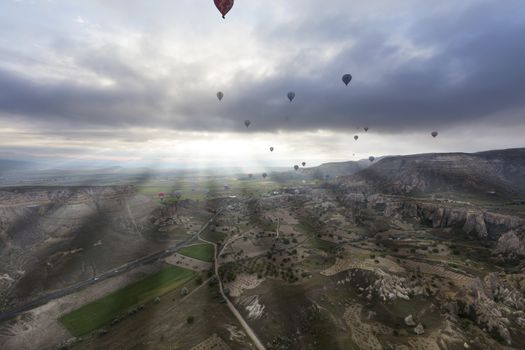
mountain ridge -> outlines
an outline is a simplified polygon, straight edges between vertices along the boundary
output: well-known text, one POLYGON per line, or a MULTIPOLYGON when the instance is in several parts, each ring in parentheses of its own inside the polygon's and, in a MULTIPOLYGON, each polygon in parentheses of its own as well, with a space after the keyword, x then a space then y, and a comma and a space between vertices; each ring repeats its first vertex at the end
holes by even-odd
POLYGON ((525 148, 514 148, 510 149, 495 150, 472 153, 455 152, 449 153, 431 153, 397 156, 388 156, 368 167, 355 173, 340 177, 337 182, 344 184, 359 184, 388 193, 396 194, 444 192, 448 191, 471 192, 482 192, 496 194, 513 195, 525 193, 525 148))

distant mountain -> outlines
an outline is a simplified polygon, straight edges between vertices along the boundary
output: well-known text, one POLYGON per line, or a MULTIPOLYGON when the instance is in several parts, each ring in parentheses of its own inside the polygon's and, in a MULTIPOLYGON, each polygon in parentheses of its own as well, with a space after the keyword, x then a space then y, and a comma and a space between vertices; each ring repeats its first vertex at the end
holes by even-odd
POLYGON ((490 151, 469 154, 463 153, 422 154, 415 155, 386 157, 373 165, 352 175, 344 177, 339 179, 340 183, 350 185, 362 184, 384 192, 396 194, 409 193, 415 194, 451 191, 502 194, 508 195, 525 194, 525 148, 490 151))
POLYGON ((354 161, 338 162, 324 163, 315 167, 300 167, 298 171, 291 170, 285 171, 275 171, 270 174, 273 181, 287 181, 293 179, 315 179, 319 180, 326 179, 326 175, 330 180, 340 176, 345 176, 353 174, 369 166, 370 162, 367 160, 366 162, 362 160, 363 161, 354 161))
POLYGON ((320 165, 316 167, 308 168, 303 169, 302 172, 307 176, 317 179, 323 179, 327 176, 332 179, 340 176, 344 176, 351 175, 359 171, 364 169, 368 166, 367 162, 361 161, 347 161, 345 162, 335 162, 325 163, 320 165))
POLYGON ((0 159, 0 176, 6 174, 34 169, 37 166, 34 163, 25 161, 21 161, 4 159, 0 159))

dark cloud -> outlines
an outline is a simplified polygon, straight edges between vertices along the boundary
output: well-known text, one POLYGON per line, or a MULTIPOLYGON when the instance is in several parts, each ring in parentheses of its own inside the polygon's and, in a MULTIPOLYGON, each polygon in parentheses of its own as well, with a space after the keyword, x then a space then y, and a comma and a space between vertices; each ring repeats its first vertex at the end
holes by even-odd
MULTIPOLYGON (((37 81, 12 70, 0 69, 0 113, 6 123, 13 116, 47 126, 78 128, 109 128, 146 127, 204 131, 243 130, 243 119, 252 119, 251 130, 314 130, 318 129, 349 130, 366 125, 381 131, 427 130, 431 128, 489 120, 511 123, 524 121, 517 111, 525 111, 525 46, 522 41, 525 36, 525 4, 513 2, 507 7, 498 3, 481 1, 460 9, 451 5, 435 15, 428 11, 406 23, 400 23, 400 19, 362 18, 357 21, 348 21, 348 12, 332 13, 324 17, 308 13, 264 29, 258 24, 254 26, 253 39, 256 44, 265 45, 284 52, 294 46, 297 50, 281 63, 277 73, 266 78, 254 78, 247 72, 232 77, 232 83, 222 88, 226 98, 220 103, 216 100, 214 87, 201 83, 210 67, 188 62, 191 58, 174 62, 169 77, 153 78, 116 46, 85 47, 74 39, 61 41, 55 46, 57 53, 72 57, 76 65, 97 75, 109 78, 116 83, 113 87, 65 80, 37 81), (330 44, 341 48, 339 52, 325 60, 320 58, 330 44), (346 89, 339 78, 348 71, 355 77, 346 89), (286 93, 292 89, 298 94, 293 104, 286 101, 286 93)), ((154 50, 153 38, 147 36, 143 39, 142 50, 154 50)))

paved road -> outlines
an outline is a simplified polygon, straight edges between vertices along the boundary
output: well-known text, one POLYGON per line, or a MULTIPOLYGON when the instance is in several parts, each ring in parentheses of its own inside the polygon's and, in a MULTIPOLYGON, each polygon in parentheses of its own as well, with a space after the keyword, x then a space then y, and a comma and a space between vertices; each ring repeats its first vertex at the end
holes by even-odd
POLYGON ((213 217, 208 220, 201 228, 201 229, 186 240, 166 249, 138 259, 129 262, 123 265, 105 272, 88 280, 83 281, 71 286, 55 291, 51 292, 28 303, 17 307, 4 313, 0 313, 0 322, 13 318, 22 313, 43 305, 52 300, 60 298, 75 292, 104 280, 156 261, 164 258, 170 255, 191 243, 195 242, 199 239, 199 235, 209 226, 222 211, 224 209, 220 208, 213 217))

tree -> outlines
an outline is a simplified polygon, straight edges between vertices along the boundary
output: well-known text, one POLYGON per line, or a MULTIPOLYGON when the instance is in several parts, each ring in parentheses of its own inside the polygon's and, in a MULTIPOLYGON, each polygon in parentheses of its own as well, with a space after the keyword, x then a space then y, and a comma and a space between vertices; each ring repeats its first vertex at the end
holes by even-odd
POLYGON ((192 316, 188 316, 186 320, 187 322, 187 324, 192 324, 194 321, 194 317, 192 316))

